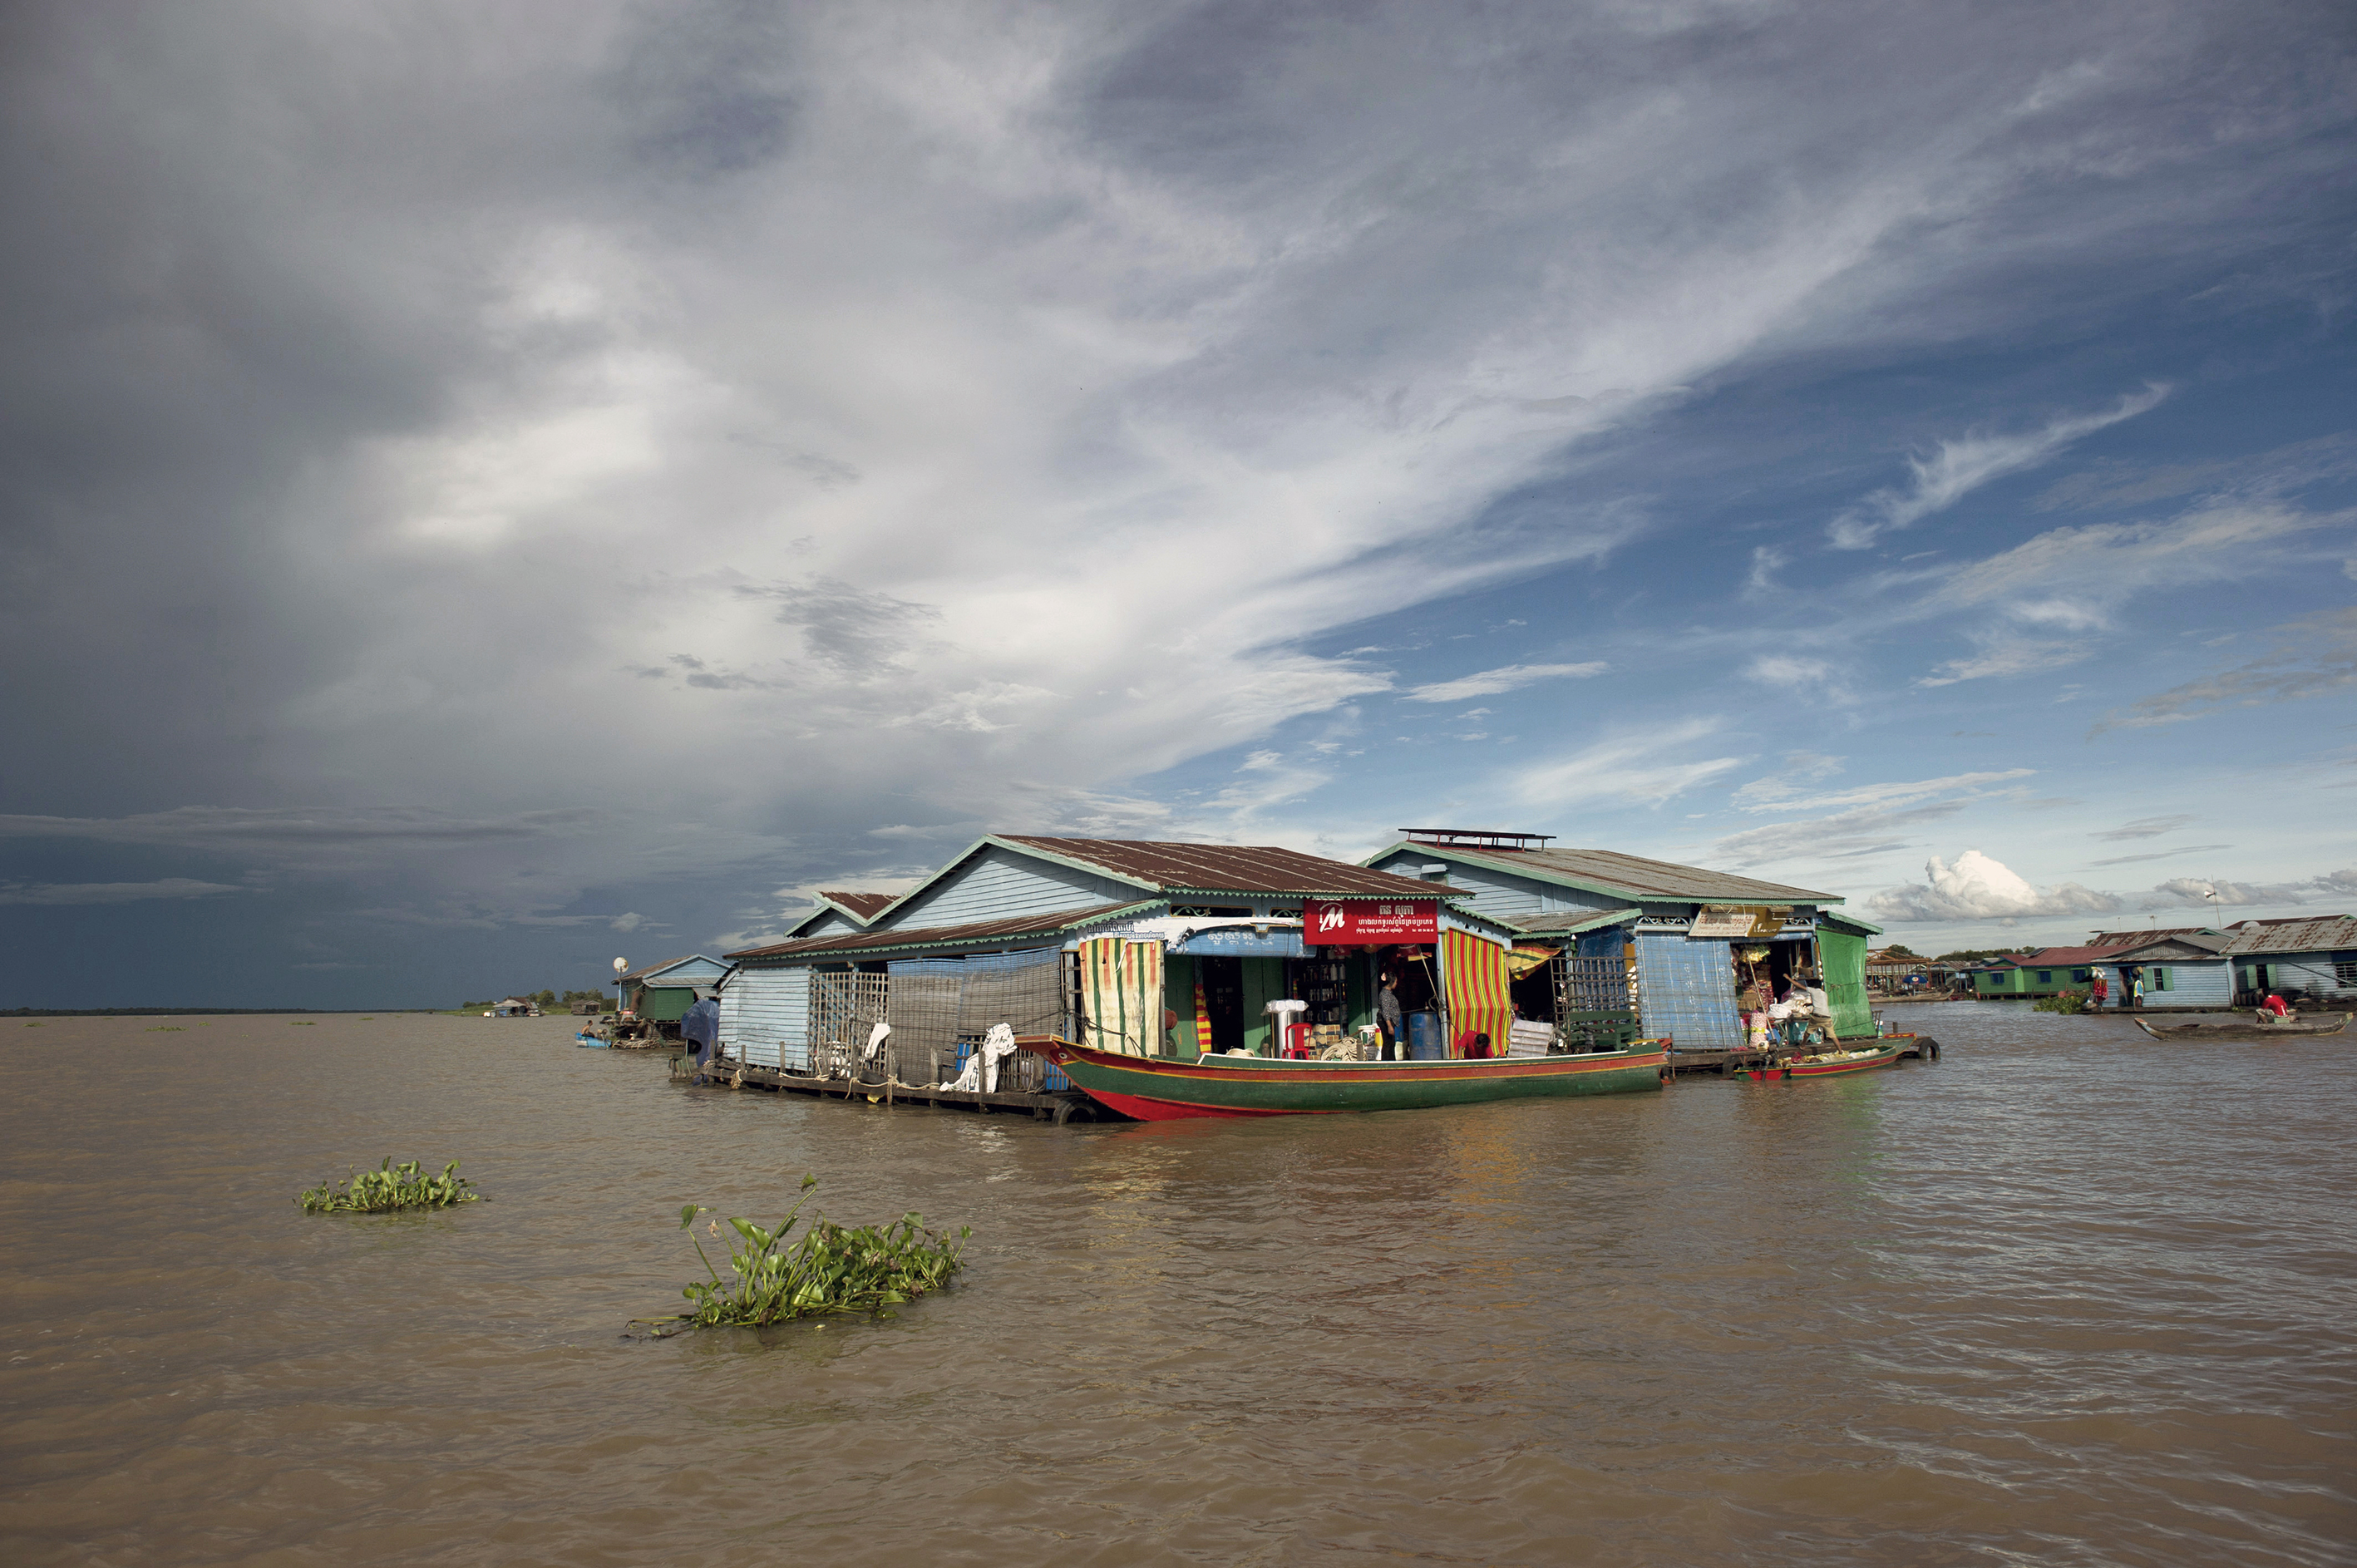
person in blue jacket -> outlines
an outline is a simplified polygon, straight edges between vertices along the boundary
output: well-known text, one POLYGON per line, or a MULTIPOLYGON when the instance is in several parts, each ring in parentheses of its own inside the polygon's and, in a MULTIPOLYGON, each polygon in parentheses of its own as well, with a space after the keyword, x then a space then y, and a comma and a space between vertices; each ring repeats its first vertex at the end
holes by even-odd
POLYGON ((683 1041, 696 1047, 696 1059, 699 1071, 708 1068, 717 1046, 719 1007, 716 999, 706 996, 694 1003, 683 1016, 681 1022, 681 1036, 683 1041))

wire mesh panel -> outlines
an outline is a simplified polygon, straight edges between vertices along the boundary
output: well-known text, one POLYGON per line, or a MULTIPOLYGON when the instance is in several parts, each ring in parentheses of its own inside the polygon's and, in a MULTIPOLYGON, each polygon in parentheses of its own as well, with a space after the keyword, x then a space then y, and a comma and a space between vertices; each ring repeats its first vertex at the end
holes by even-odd
POLYGON ((865 1064, 859 1059, 875 1024, 886 1018, 888 981, 886 973, 814 971, 811 976, 810 1045, 812 1072, 824 1077, 856 1077, 862 1081, 882 1082, 885 1069, 883 1056, 865 1064))
POLYGON ((1558 1028, 1567 1047, 1575 1050, 1593 1051, 1619 1049, 1636 1035, 1638 1019, 1637 978, 1635 968, 1622 956, 1577 956, 1560 952, 1551 962, 1558 1028))
POLYGON ((1574 957, 1565 952, 1552 960, 1557 1013, 1636 1011, 1635 974, 1627 961, 1619 957, 1574 957))
POLYGON ((1063 1032, 1067 1004, 1064 954, 1057 948, 1001 954, 979 955, 967 959, 958 1009, 958 1035, 978 1038, 996 1024, 1006 1023, 1017 1035, 1063 1032))
POLYGON ((901 1062, 908 1064, 911 1071, 901 1076, 909 1082, 927 1070, 927 1064, 938 1058, 954 1058, 957 1039, 963 963, 955 960, 922 960, 891 964, 888 1017, 893 1028, 889 1042, 901 1062))

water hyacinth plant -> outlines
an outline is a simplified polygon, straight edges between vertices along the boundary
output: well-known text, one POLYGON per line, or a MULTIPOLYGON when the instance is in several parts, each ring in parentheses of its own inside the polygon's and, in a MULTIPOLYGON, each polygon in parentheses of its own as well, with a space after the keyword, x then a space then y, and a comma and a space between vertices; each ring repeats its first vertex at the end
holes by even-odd
POLYGON ((388 1155, 378 1170, 355 1172, 341 1187, 327 1183, 300 1194, 296 1200, 306 1212, 387 1212, 415 1208, 436 1208, 480 1199, 468 1179, 455 1176, 460 1162, 451 1161, 438 1176, 423 1173, 419 1163, 414 1160, 395 1165, 388 1155))
MULTIPOLYGON (((710 1276, 709 1283, 689 1283, 681 1293, 694 1305, 691 1313, 646 1321, 660 1337, 692 1326, 760 1326, 819 1314, 878 1313, 946 1284, 962 1267, 961 1247, 972 1231, 962 1226, 953 1238, 928 1230, 915 1212, 881 1227, 845 1228, 821 1218, 813 1221, 795 1242, 787 1240, 819 1178, 806 1175, 800 1199, 775 1227, 766 1229, 741 1219, 730 1219, 732 1280, 720 1277, 699 1240, 692 1238, 710 1276)), ((681 1210, 682 1229, 689 1229, 710 1209, 691 1203, 681 1210)))

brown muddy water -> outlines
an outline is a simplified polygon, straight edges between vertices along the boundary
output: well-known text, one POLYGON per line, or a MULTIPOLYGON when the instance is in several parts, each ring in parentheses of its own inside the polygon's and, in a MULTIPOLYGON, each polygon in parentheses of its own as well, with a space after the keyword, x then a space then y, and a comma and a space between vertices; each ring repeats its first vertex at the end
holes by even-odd
POLYGON ((1687 1081, 1661 1095, 1313 1120, 1085 1126, 670 1086, 661 1059, 574 1049, 567 1022, 350 1017, 4 1021, 5 1369, 0 1380, 0 1548, 10 1563, 2325 1563, 2354 1561, 2357 1042, 2165 1047, 2115 1024, 1964 1004, 1903 1013, 1948 1046, 1944 1062, 1813 1084, 1687 1081), (627 1320, 673 1310, 696 1261, 676 1222, 683 1202, 773 1218, 807 1169, 834 1218, 867 1221, 911 1209, 975 1230, 964 1283, 888 1320, 626 1338, 627 1320), (491 1201, 427 1217, 306 1217, 295 1191, 387 1155, 462 1160, 491 1201))

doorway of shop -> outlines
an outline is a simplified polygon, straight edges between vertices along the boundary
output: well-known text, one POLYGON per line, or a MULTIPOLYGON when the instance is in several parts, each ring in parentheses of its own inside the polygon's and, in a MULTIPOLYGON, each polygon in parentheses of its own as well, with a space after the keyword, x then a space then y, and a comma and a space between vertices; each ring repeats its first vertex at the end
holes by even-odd
POLYGON ((1222 1052, 1243 1048, 1243 982, 1241 959, 1231 957, 1200 957, 1195 960, 1198 978, 1202 987, 1211 1032, 1209 1049, 1222 1052))

